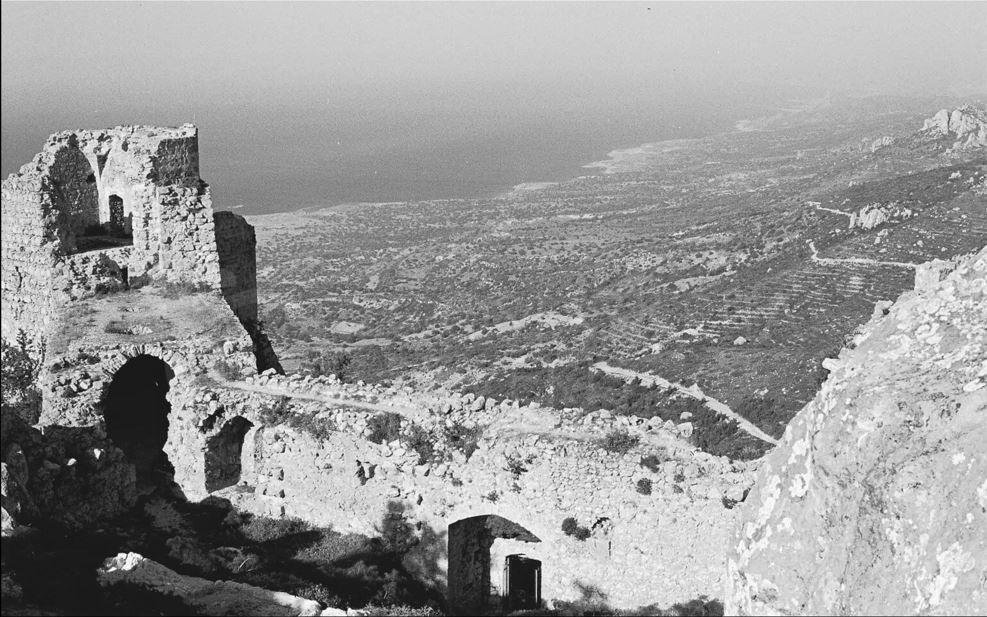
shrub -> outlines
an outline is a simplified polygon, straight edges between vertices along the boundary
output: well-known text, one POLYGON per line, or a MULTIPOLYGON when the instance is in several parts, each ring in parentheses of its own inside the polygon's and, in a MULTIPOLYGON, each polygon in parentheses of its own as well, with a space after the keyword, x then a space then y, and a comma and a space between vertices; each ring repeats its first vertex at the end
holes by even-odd
POLYGON ((499 494, 494 490, 482 497, 492 503, 496 503, 499 499, 499 494))
POLYGON ((32 357, 27 335, 21 330, 13 344, 5 340, 0 341, 0 400, 4 405, 12 407, 23 420, 34 425, 40 414, 41 395, 36 386, 40 363, 32 357))
POLYGON ((400 434, 402 415, 394 412, 381 412, 371 417, 368 421, 368 426, 370 433, 367 439, 375 443, 382 444, 391 442, 400 438, 400 434))
POLYGON ((608 433, 600 442, 600 446, 608 452, 622 454, 626 453, 639 443, 640 438, 629 433, 625 430, 615 430, 608 433))
POLYGON ((660 466, 665 462, 671 460, 666 451, 663 448, 654 454, 649 454, 641 459, 640 464, 651 471, 656 473, 660 471, 660 466))
POLYGON ((573 535, 578 527, 578 521, 573 517, 568 517, 562 520, 561 528, 564 533, 569 536, 573 535))
POLYGON ((110 320, 104 327, 104 332, 114 334, 128 335, 132 334, 131 329, 127 326, 125 322, 117 320, 110 320))
POLYGON ((278 540, 310 530, 311 526, 304 520, 292 517, 280 518, 272 518, 261 516, 252 516, 241 526, 240 531, 246 539, 255 542, 269 542, 273 540, 278 540))
POLYGON ((445 428, 445 438, 448 445, 461 451, 468 460, 476 450, 478 446, 478 442, 482 434, 482 429, 479 425, 469 428, 457 421, 451 426, 445 428))
POLYGON ((561 528, 565 535, 575 537, 577 540, 584 541, 591 536, 591 530, 584 526, 580 526, 575 518, 571 517, 567 517, 562 522, 561 528))
POLYGON ((312 353, 304 367, 312 374, 316 376, 330 375, 334 376, 341 381, 346 381, 349 374, 349 369, 352 362, 352 358, 348 353, 341 351, 324 351, 318 354, 312 353))
POLYGON ((212 369, 228 381, 238 380, 241 376, 239 370, 224 359, 220 358, 214 363, 212 369))
POLYGON ((272 404, 261 409, 260 416, 264 423, 268 425, 275 425, 287 423, 292 414, 289 408, 289 397, 285 396, 278 396, 272 404))
POLYGON ((527 465, 533 461, 533 458, 529 456, 528 458, 524 459, 516 455, 510 454, 505 459, 505 465, 504 469, 512 474, 515 479, 519 478, 521 474, 528 471, 527 465))
POLYGON ((408 434, 406 438, 406 445, 418 454, 418 460, 419 464, 423 464, 431 460, 434 455, 434 448, 432 436, 429 432, 417 424, 412 423, 409 428, 408 434))
POLYGON ((160 284, 161 296, 170 299, 175 299, 203 292, 211 291, 212 287, 207 283, 200 281, 191 282, 191 281, 182 280, 180 281, 166 281, 160 284))
POLYGON ((652 494, 652 481, 647 478, 642 478, 637 481, 636 486, 636 491, 640 494, 644 495, 648 495, 652 494))

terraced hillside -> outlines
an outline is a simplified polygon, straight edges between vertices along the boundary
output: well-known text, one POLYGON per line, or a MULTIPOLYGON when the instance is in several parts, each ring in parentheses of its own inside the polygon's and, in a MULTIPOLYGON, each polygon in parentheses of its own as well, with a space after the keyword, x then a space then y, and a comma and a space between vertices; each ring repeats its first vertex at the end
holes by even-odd
POLYGON ((267 325, 289 369, 335 372, 350 380, 394 380, 425 388, 442 385, 542 403, 608 407, 649 416, 648 406, 678 405, 673 398, 639 396, 617 383, 593 378, 588 366, 601 360, 700 388, 776 437, 825 376, 821 365, 873 311, 876 301, 893 299, 912 285, 914 263, 971 252, 987 243, 987 155, 983 149, 954 149, 952 137, 919 130, 938 105, 928 101, 867 99, 813 105, 743 124, 735 132, 694 140, 677 140, 615 152, 591 174, 535 190, 520 190, 492 199, 351 205, 252 218, 260 236, 259 279, 267 325))

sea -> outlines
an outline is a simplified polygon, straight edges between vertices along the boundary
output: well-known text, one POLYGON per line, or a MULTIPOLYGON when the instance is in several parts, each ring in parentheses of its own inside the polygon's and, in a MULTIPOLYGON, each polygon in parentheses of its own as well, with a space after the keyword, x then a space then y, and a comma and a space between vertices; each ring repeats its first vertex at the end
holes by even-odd
MULTIPOLYGON (((541 110, 512 109, 509 113, 403 114, 380 110, 359 110, 352 113, 276 112, 202 113, 191 119, 200 127, 200 175, 211 185, 214 207, 251 215, 355 203, 420 201, 451 198, 484 199, 503 194, 518 184, 561 181, 600 171, 584 167, 612 151, 666 139, 695 138, 733 129, 738 120, 759 115, 767 108, 754 104, 744 107, 665 105, 658 103, 630 108, 615 104, 612 109, 600 105, 595 111, 554 113, 541 110)), ((68 126, 41 126, 39 121, 4 125, 3 175, 14 172, 40 149, 47 134, 68 126)), ((122 123, 96 117, 76 126, 92 128, 122 123)), ((140 123, 180 124, 185 119, 141 118, 140 123)))

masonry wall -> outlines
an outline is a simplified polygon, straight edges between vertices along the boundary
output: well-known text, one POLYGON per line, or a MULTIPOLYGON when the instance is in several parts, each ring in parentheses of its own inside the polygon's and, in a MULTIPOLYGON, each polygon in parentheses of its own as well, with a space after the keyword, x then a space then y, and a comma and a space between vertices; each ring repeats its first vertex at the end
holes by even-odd
POLYGON ((183 449, 175 463, 187 483, 181 486, 189 497, 205 497, 205 476, 195 470, 211 453, 196 449, 232 422, 254 425, 242 438, 239 488, 218 493, 242 509, 276 517, 294 516, 344 532, 380 535, 390 512, 400 510, 424 541, 408 556, 408 567, 447 593, 448 529, 455 522, 478 515, 498 515, 529 531, 541 541, 497 540, 491 549, 491 590, 500 590, 505 555, 521 552, 543 562, 543 595, 546 599, 577 600, 589 589, 597 589, 608 604, 628 608, 657 604, 664 607, 702 597, 719 597, 725 574, 724 552, 735 517, 731 499, 742 500, 751 478, 746 468, 695 450, 663 426, 611 417, 577 431, 564 419, 550 440, 537 430, 526 431, 520 416, 536 427, 557 411, 533 408, 495 407, 442 412, 443 405, 419 403, 415 412, 400 407, 386 390, 367 387, 364 399, 385 408, 393 404, 406 419, 429 431, 432 443, 441 444, 446 423, 477 421, 487 426, 477 449, 468 459, 461 451, 447 451, 424 463, 403 443, 377 444, 367 440, 368 420, 380 411, 338 407, 309 400, 329 386, 307 378, 267 375, 219 388, 201 390, 173 412, 183 449), (619 426, 641 436, 641 443, 625 455, 606 452, 598 446, 598 438, 619 426), (569 516, 591 531, 583 541, 562 532, 562 521, 569 516), (669 459, 653 472, 639 464, 643 455, 666 452, 669 459), (523 460, 525 470, 516 475, 510 471, 509 460, 523 460), (640 479, 651 480, 651 494, 636 490, 640 479))
POLYGON ((43 179, 35 174, 22 177, 12 176, 3 182, 0 212, 0 249, 2 256, 0 263, 0 308, 3 338, 9 340, 16 338, 18 331, 23 330, 31 340, 39 340, 50 323, 53 300, 51 296, 53 269, 56 261, 55 250, 57 239, 54 232, 54 225, 57 214, 52 206, 48 192, 42 190, 43 179))
POLYGON ((225 298, 240 320, 245 323, 256 322, 258 315, 256 253, 256 236, 253 228, 243 217, 227 211, 221 211, 214 214, 215 235, 220 267, 221 287, 225 298))
POLYGON ((10 340, 21 330, 42 347, 54 307, 98 293, 126 288, 128 280, 162 280, 201 283, 218 289, 222 284, 209 187, 199 178, 198 131, 192 124, 175 128, 135 126, 96 131, 67 131, 50 136, 39 155, 3 182, 2 221, 3 337, 10 340), (132 232, 133 246, 78 252, 78 239, 89 227, 111 221, 110 198, 122 200, 126 228, 132 232))

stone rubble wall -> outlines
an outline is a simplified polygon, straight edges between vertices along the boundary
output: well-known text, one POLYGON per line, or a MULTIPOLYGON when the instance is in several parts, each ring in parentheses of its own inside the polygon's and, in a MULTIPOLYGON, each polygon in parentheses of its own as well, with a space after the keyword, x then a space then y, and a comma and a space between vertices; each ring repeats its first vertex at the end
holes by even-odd
MULTIPOLYGON (((380 535, 384 517, 395 502, 428 541, 417 550, 426 555, 442 554, 438 568, 444 574, 446 533, 450 524, 471 516, 495 514, 515 522, 540 537, 541 543, 521 543, 521 553, 543 561, 543 596, 548 599, 578 599, 586 586, 598 587, 613 606, 633 607, 654 603, 667 605, 717 593, 724 583, 724 549, 737 514, 732 504, 743 500, 750 485, 750 467, 700 452, 681 438, 677 427, 599 412, 582 417, 574 410, 560 411, 454 395, 424 395, 393 388, 342 384, 330 378, 282 376, 268 372, 225 387, 205 387, 188 394, 172 411, 172 427, 181 426, 180 434, 170 436, 168 452, 187 497, 206 497, 203 446, 229 422, 247 420, 252 426, 243 441, 240 487, 218 493, 234 501, 236 507, 270 516, 294 516, 344 532, 380 535), (385 409, 401 414, 405 436, 413 423, 426 432, 435 449, 434 458, 423 463, 405 438, 381 445, 369 441, 369 421, 385 409), (483 426, 477 450, 469 457, 444 440, 445 429, 452 425, 483 426), (615 428, 637 435, 641 442, 626 454, 609 453, 597 441, 615 428), (594 532, 584 541, 564 534, 560 524, 570 515, 594 532), (374 407, 369 409, 311 400, 329 394, 374 407), (653 453, 668 458, 655 472, 640 465, 641 458, 653 453), (651 494, 638 492, 637 482, 650 479, 651 494), (520 461, 525 471, 509 472, 510 461, 520 461)), ((409 557, 409 568, 429 561, 415 551, 409 557)), ((498 566, 491 571, 494 586, 499 586, 502 573, 498 566)), ((422 566, 423 577, 432 567, 422 566)))
POLYGON ((27 425, 21 418, 5 407, 2 412, 2 430, 0 436, 0 500, 2 508, 2 531, 4 536, 15 533, 17 526, 41 520, 54 521, 72 530, 98 525, 126 511, 136 500, 136 481, 134 469, 122 452, 106 439, 105 434, 99 427, 52 427, 44 433, 27 425))

